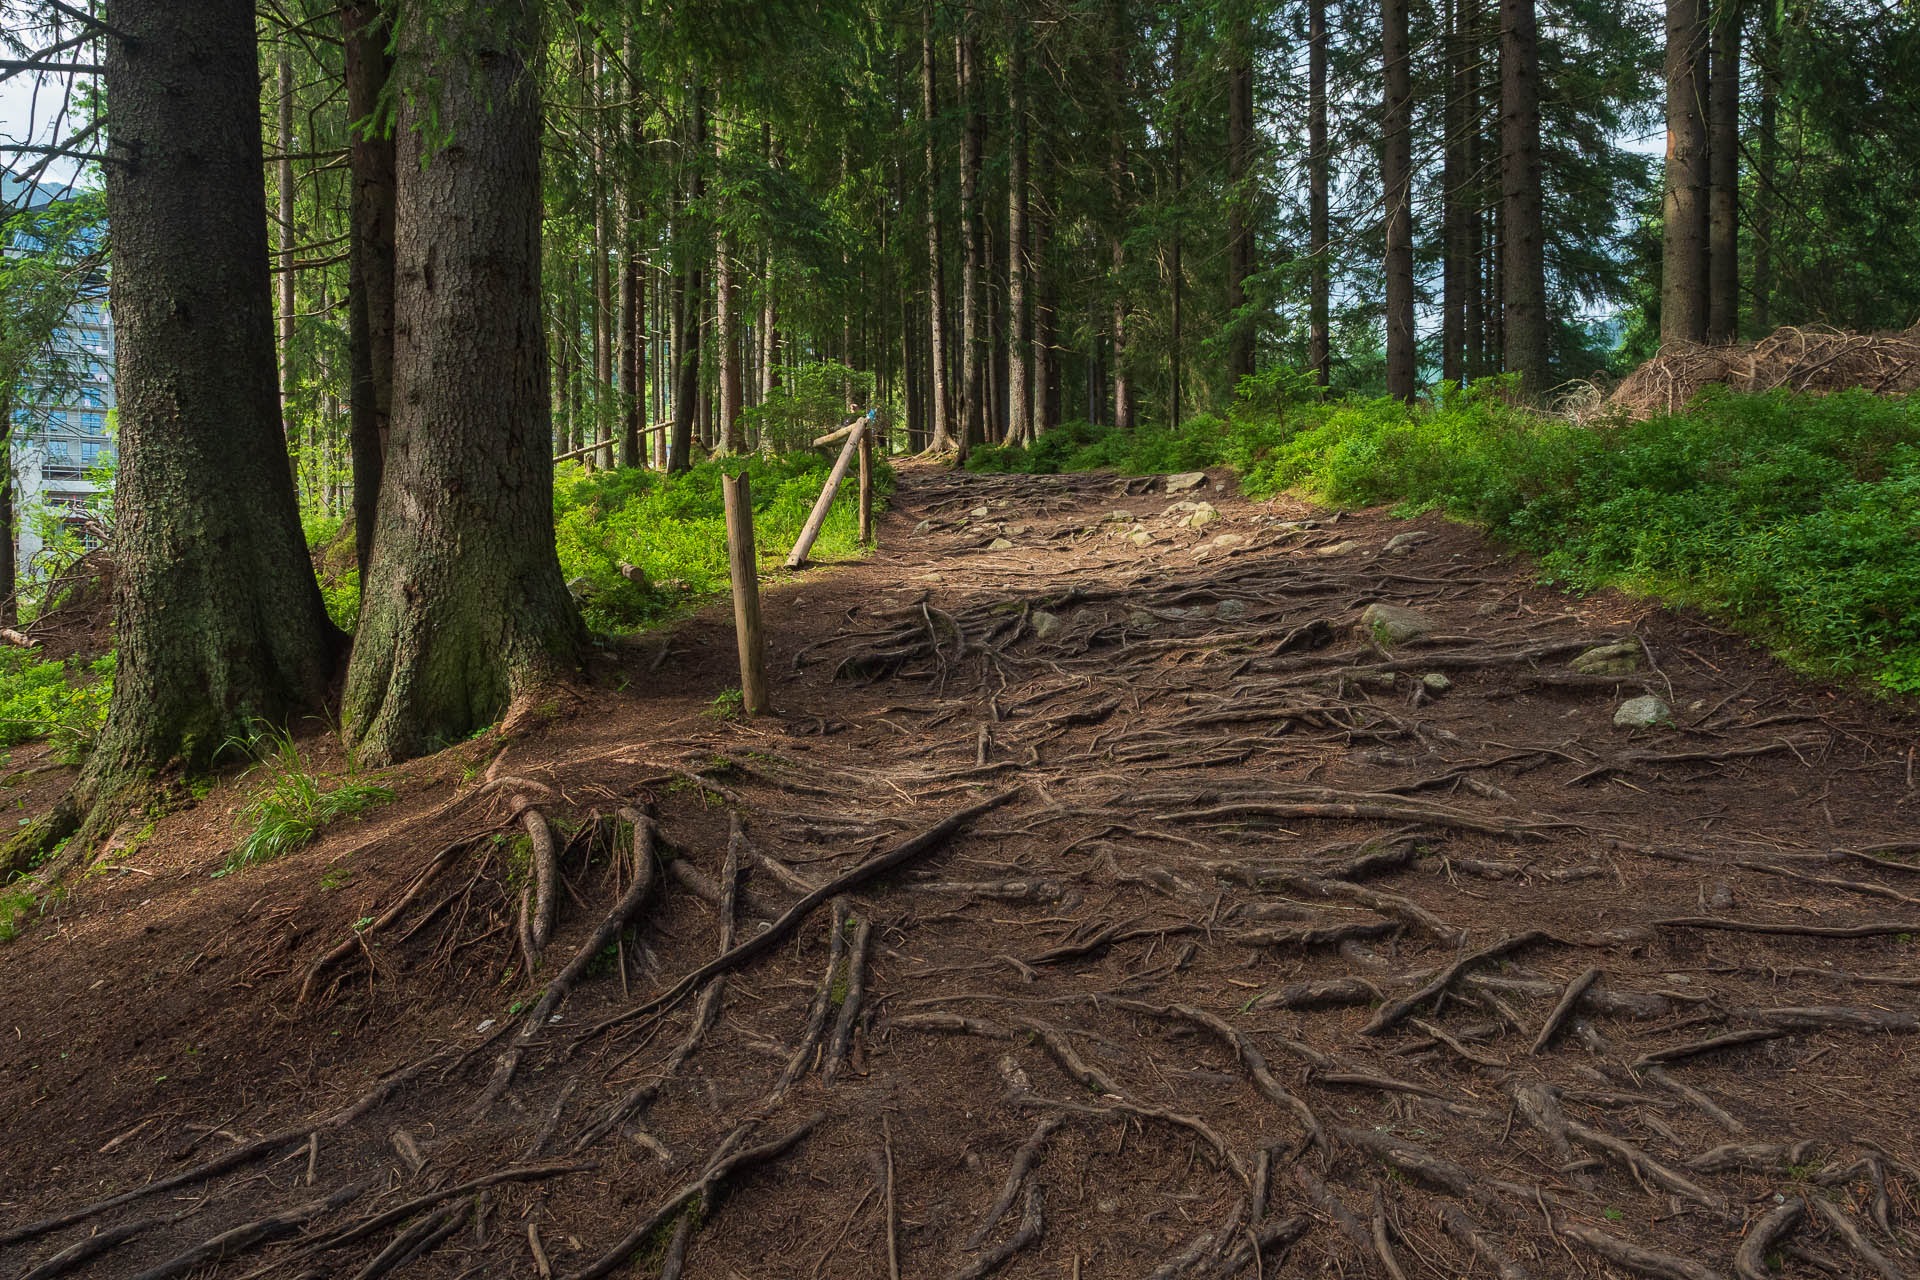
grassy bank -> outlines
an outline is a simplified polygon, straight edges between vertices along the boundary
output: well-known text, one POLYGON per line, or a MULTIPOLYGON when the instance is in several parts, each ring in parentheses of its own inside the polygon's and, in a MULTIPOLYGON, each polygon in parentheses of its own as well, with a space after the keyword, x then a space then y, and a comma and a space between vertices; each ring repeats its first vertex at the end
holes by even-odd
POLYGON ((1384 399, 1320 403, 1282 375, 1251 386, 1229 419, 1193 419, 1176 431, 1146 427, 1127 434, 1074 424, 1027 450, 978 449, 968 461, 972 470, 1045 472, 1106 467, 1137 474, 1232 464, 1255 497, 1285 491, 1338 505, 1395 504, 1405 515, 1438 508, 1534 553, 1549 579, 1580 590, 1614 586, 1707 610, 1735 623, 1805 669, 1869 678, 1890 691, 1920 694, 1920 400, 1850 392, 1828 396, 1705 394, 1685 411, 1643 421, 1573 425, 1510 406, 1493 385, 1412 408, 1384 399))

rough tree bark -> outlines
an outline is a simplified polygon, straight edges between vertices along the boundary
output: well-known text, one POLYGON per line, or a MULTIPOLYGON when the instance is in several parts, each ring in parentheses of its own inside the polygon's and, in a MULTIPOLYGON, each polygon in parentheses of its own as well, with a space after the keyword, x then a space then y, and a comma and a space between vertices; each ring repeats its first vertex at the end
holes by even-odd
MULTIPOLYGON (((704 308, 701 270, 698 254, 692 254, 676 275, 674 289, 676 335, 673 419, 666 469, 673 474, 690 469, 694 428, 700 397, 701 320, 704 308)), ((705 100, 702 87, 697 81, 690 87, 690 155, 700 155, 706 146, 705 100)), ((704 181, 698 168, 694 169, 686 206, 698 205, 704 195, 704 181)))
POLYGON ((116 681, 105 726, 74 788, 48 816, 26 828, 0 853, 0 880, 79 830, 70 855, 47 867, 47 876, 62 875, 169 765, 196 767, 255 720, 277 722, 323 706, 336 648, 301 532, 279 415, 254 16, 251 0, 111 0, 104 19, 132 39, 108 39, 105 75, 118 152, 138 161, 104 166, 106 205, 114 232, 113 312, 119 345, 117 376, 121 452, 116 491, 116 681))
POLYGON ((1781 9, 1779 5, 1767 4, 1763 11, 1760 55, 1758 59, 1759 86, 1758 155, 1750 220, 1753 246, 1752 323, 1756 332, 1763 334, 1770 330, 1773 283, 1772 234, 1779 152, 1778 123, 1780 36, 1781 9))
POLYGON ((541 49, 540 0, 502 0, 492 6, 451 12, 437 30, 406 27, 400 61, 412 83, 400 99, 397 283, 396 411, 371 569, 343 699, 344 729, 365 760, 400 760, 462 739, 571 670, 584 635, 554 550, 547 367, 541 309, 539 101, 535 66, 541 49), (437 134, 451 142, 430 152, 437 134))
POLYGON ((1704 342, 1707 331, 1708 210, 1707 191, 1709 180, 1703 84, 1699 73, 1707 34, 1702 9, 1707 0, 1667 0, 1665 66, 1667 133, 1663 211, 1663 250, 1661 296, 1661 342, 1704 342))
POLYGON ((1549 346, 1542 217, 1542 168, 1540 140, 1538 29, 1535 0, 1503 0, 1501 29, 1502 117, 1502 190, 1505 219, 1504 256, 1505 362, 1508 370, 1519 375, 1523 394, 1536 397, 1548 388, 1549 346))
POLYGON ((1413 265, 1411 118, 1412 99, 1407 0, 1381 0, 1384 88, 1382 163, 1385 227, 1386 366, 1388 394, 1410 403, 1415 395, 1415 299, 1413 265))
POLYGON ((292 156, 295 147, 293 74, 290 56, 282 51, 276 66, 277 126, 278 159, 276 165, 277 208, 275 220, 279 270, 276 283, 278 312, 280 417, 292 475, 298 487, 299 432, 293 420, 293 353, 296 307, 294 253, 297 238, 294 231, 295 192, 292 156))
POLYGON ((395 145, 390 131, 374 128, 373 115, 391 71, 387 16, 377 0, 351 0, 341 10, 349 117, 357 123, 350 140, 350 288, 349 293, 350 433, 357 560, 363 582, 369 565, 392 406, 394 326, 394 237, 395 145))
POLYGON ((939 176, 936 130, 938 115, 936 49, 933 33, 933 6, 930 0, 923 5, 922 79, 926 175, 924 194, 928 252, 929 326, 929 349, 931 365, 931 450, 942 453, 956 448, 946 384, 947 352, 942 235, 938 208, 939 176))
POLYGON ((1442 283, 1441 378, 1459 385, 1465 381, 1465 308, 1471 280, 1471 261, 1468 250, 1469 197, 1467 187, 1467 148, 1470 129, 1468 80, 1470 62, 1476 53, 1465 23, 1465 0, 1447 0, 1446 55, 1449 90, 1443 114, 1444 127, 1442 177, 1442 283))
POLYGON ((1707 341, 1727 345, 1737 340, 1739 325, 1738 225, 1740 57, 1742 18, 1738 3, 1722 3, 1716 7, 1712 36, 1711 67, 1708 95, 1710 192, 1709 197, 1709 271, 1707 341))

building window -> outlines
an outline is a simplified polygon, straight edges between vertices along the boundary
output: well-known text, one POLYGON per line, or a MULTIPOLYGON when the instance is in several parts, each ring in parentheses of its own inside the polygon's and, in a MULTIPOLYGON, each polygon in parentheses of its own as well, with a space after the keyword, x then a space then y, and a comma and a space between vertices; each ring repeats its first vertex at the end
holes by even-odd
POLYGON ((57 428, 65 428, 68 424, 68 413, 64 410, 52 410, 49 415, 50 425, 57 428))
POLYGON ((104 430, 104 418, 102 414, 97 412, 86 412, 81 415, 83 428, 97 433, 104 430))
POLYGON ((52 440, 47 443, 47 456, 49 465, 71 465, 70 441, 62 440, 52 440))

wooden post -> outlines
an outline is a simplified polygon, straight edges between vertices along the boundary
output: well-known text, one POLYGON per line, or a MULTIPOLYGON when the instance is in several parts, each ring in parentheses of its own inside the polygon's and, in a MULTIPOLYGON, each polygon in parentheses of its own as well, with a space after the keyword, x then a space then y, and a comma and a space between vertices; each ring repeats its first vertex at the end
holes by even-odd
POLYGON ((862 419, 849 434, 820 495, 785 563, 787 569, 796 569, 805 563, 807 555, 820 532, 837 491, 844 480, 861 440, 865 437, 866 420, 862 419))
POLYGON ((749 715, 764 715, 769 709, 763 662, 764 642, 760 615, 754 530, 749 477, 743 473, 737 476, 723 475, 722 482, 743 709, 749 715))
POLYGON ((873 463, 873 442, 870 434, 862 431, 859 444, 858 540, 863 545, 873 542, 872 517, 873 463))

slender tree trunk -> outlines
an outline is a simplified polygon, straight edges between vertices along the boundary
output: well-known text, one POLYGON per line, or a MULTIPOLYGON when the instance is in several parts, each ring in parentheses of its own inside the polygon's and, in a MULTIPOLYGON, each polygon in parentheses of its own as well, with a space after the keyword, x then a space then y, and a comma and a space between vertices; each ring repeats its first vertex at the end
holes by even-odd
MULTIPOLYGON (((723 229, 714 238, 718 414, 718 452, 737 455, 746 449, 741 432, 743 382, 741 364, 738 285, 735 277, 731 238, 723 229)), ((724 153, 723 130, 715 128, 713 150, 717 161, 724 153)))
POLYGON ((69 830, 91 808, 86 837, 103 833, 125 796, 174 761, 195 768, 256 719, 276 723, 323 706, 337 644, 304 545, 278 405, 262 161, 258 56, 251 0, 110 0, 104 18, 131 38, 104 41, 116 146, 142 162, 104 166, 107 210, 114 234, 113 311, 119 344, 117 376, 120 459, 116 485, 117 669, 107 721, 73 795, 39 831, 69 830))
POLYGON ((1415 298, 1413 264, 1411 118, 1412 101, 1407 0, 1382 0, 1384 95, 1382 162, 1385 223, 1386 367, 1388 395, 1411 403, 1416 393, 1415 342, 1415 298))
POLYGON ((937 453, 956 449, 945 373, 949 362, 946 339, 946 300, 944 287, 943 250, 938 198, 940 189, 937 138, 938 105, 936 48, 933 33, 933 0, 923 0, 922 99, 925 134, 925 213, 928 252, 929 332, 929 356, 931 364, 931 449, 937 453))
POLYGON ((984 123, 978 99, 977 41, 970 27, 971 17, 963 15, 964 30, 956 39, 957 77, 964 118, 960 199, 965 251, 965 262, 961 294, 961 382, 960 411, 962 427, 960 445, 962 458, 974 443, 984 442, 984 380, 980 357, 981 323, 980 280, 984 270, 984 243, 978 194, 982 162, 984 123))
POLYGON ((1027 256, 1028 132, 1026 97, 1026 45, 1028 29, 1018 10, 1010 28, 1009 89, 1009 186, 1007 331, 1009 425, 1005 439, 1008 444, 1026 444, 1032 437, 1032 400, 1030 386, 1029 292, 1028 283, 1030 269, 1027 256))
POLYGON ((1709 284, 1707 340, 1718 345, 1736 342, 1739 329, 1738 225, 1740 58, 1742 19, 1739 4, 1723 2, 1716 7, 1713 31, 1708 105, 1710 186, 1709 205, 1709 284))
POLYGON ((1549 341, 1543 244, 1540 137, 1538 32, 1534 0, 1503 0, 1501 48, 1502 78, 1502 185, 1507 233, 1505 239, 1505 362, 1509 371, 1519 374, 1524 395, 1541 395, 1548 386, 1549 341))
MULTIPOLYGON (((350 428, 357 562, 364 582, 369 564, 392 407, 394 344, 394 245, 395 145, 391 134, 362 124, 351 132, 349 213, 350 235, 349 335, 351 384, 350 428)), ((370 122, 391 72, 386 15, 377 0, 351 0, 341 9, 348 115, 355 122, 370 122)))
MULTIPOLYGON (((676 280, 676 308, 679 333, 676 345, 676 374, 672 434, 666 469, 673 474, 689 470, 701 389, 700 366, 702 317, 704 308, 699 254, 694 255, 676 280)), ((692 86, 690 155, 700 155, 706 147, 706 119, 703 87, 697 82, 692 86)), ((690 186, 690 204, 697 205, 704 195, 704 182, 696 168, 690 186)))
POLYGON ((0 626, 14 627, 18 621, 17 580, 17 552, 12 455, 13 395, 11 386, 0 385, 0 626))
POLYGON ((1231 23, 1226 77, 1228 130, 1228 300, 1229 321, 1228 374, 1232 386, 1254 373, 1256 325, 1247 313, 1247 283, 1256 268, 1252 210, 1255 192, 1251 174, 1254 145, 1253 36, 1245 5, 1238 5, 1231 23))
MULTIPOLYGON (((592 135, 593 245, 592 279, 594 303, 593 328, 594 388, 593 439, 599 446, 592 455, 600 468, 611 469, 614 463, 613 430, 615 396, 613 392, 613 306, 610 261, 612 247, 609 226, 610 194, 606 158, 607 111, 597 111, 591 125, 592 135)), ((595 58, 588 81, 592 98, 603 105, 606 71, 604 58, 595 58)))
POLYGON ((1709 177, 1704 105, 1705 88, 1699 73, 1706 37, 1703 7, 1709 0, 1667 0, 1667 40, 1665 60, 1667 123, 1661 313, 1661 342, 1703 342, 1707 336, 1708 208, 1709 177))
POLYGON ((1483 43, 1478 0, 1457 0, 1461 14, 1462 42, 1461 54, 1462 82, 1463 181, 1465 185, 1459 197, 1463 244, 1461 256, 1461 374, 1467 383, 1487 373, 1485 300, 1488 292, 1484 267, 1486 190, 1482 173, 1484 108, 1479 63, 1483 43))
MULTIPOLYGON (((621 331, 619 383, 621 394, 619 465, 627 469, 641 465, 641 430, 646 422, 644 343, 646 318, 645 293, 639 240, 640 202, 636 168, 639 156, 645 154, 644 116, 631 106, 624 111, 629 121, 628 135, 632 154, 621 162, 619 177, 619 222, 620 264, 618 305, 621 331)), ((622 62, 627 71, 621 93, 630 102, 636 98, 638 86, 632 71, 636 64, 637 51, 630 26, 623 35, 622 62)))
POLYGON ((1132 33, 1126 0, 1113 0, 1113 29, 1110 44, 1111 68, 1111 113, 1108 123, 1108 179, 1112 203, 1112 221, 1108 229, 1113 316, 1111 329, 1112 359, 1113 424, 1122 429, 1131 429, 1135 424, 1127 340, 1129 301, 1124 276, 1126 266, 1123 233, 1126 206, 1126 171, 1128 160, 1125 115, 1128 93, 1127 77, 1129 38, 1132 33))
POLYGON ((1774 257, 1772 249, 1773 221, 1778 166, 1779 144, 1777 128, 1780 44, 1780 6, 1768 3, 1763 10, 1760 66, 1757 170, 1750 219, 1753 249, 1752 324, 1756 333, 1763 336, 1770 331, 1774 257))
POLYGON ((1465 26, 1465 0, 1448 0, 1445 53, 1448 67, 1448 84, 1442 145, 1442 291, 1441 378, 1457 385, 1465 382, 1465 302, 1470 282, 1471 265, 1467 251, 1469 207, 1466 160, 1471 123, 1469 114, 1468 69, 1475 50, 1465 26))
MULTIPOLYGON (((1182 322, 1184 276, 1182 258, 1183 238, 1178 217, 1184 213, 1183 173, 1184 113, 1175 105, 1171 125, 1171 203, 1176 214, 1171 237, 1169 273, 1170 294, 1169 373, 1169 427, 1178 428, 1182 420, 1182 377, 1184 361, 1182 322)), ((1180 84, 1185 77, 1183 33, 1176 19, 1171 60, 1171 80, 1180 84)))
POLYGON ((1310 281, 1309 364, 1319 387, 1330 385, 1330 247, 1326 0, 1310 0, 1309 27, 1309 208, 1310 281))
POLYGON ((542 46, 539 0, 502 0, 459 11, 431 32, 405 28, 400 63, 415 78, 399 99, 397 407, 369 582, 343 699, 343 724, 363 759, 382 762, 407 758, 462 739, 571 670, 584 635, 554 550, 547 366, 541 321, 540 118, 536 67, 542 46), (460 144, 431 153, 426 112, 460 144))
POLYGON ((1048 259, 1052 223, 1051 210, 1046 198, 1052 170, 1041 135, 1035 146, 1037 171, 1030 186, 1034 197, 1031 206, 1029 260, 1033 279, 1032 348, 1032 439, 1036 439, 1059 424, 1057 357, 1054 350, 1057 290, 1048 259))
POLYGON ((294 92, 291 59, 284 51, 277 60, 276 77, 278 118, 277 209, 278 274, 277 283, 278 300, 280 416, 297 498, 299 483, 299 431, 293 419, 295 318, 297 311, 295 287, 297 277, 293 269, 296 248, 294 171, 291 157, 295 144, 293 125, 294 92))

